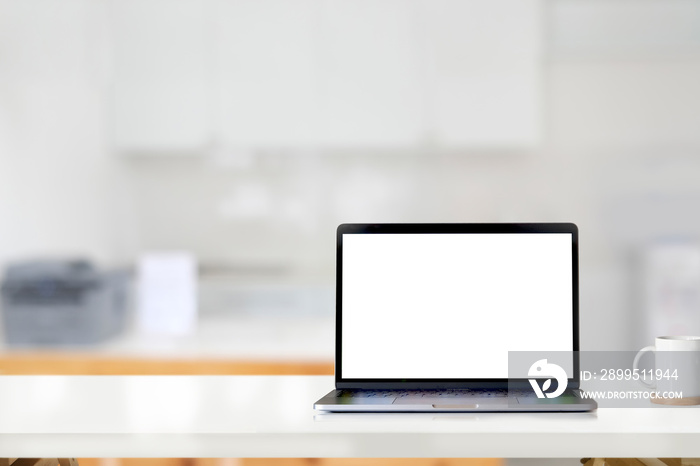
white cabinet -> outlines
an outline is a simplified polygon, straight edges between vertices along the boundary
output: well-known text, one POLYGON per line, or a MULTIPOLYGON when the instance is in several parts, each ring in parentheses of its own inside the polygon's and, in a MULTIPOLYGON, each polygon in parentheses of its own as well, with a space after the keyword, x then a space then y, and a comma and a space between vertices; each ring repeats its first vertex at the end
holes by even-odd
POLYGON ((540 139, 541 111, 542 38, 543 32, 540 0, 426 0, 421 5, 423 22, 425 65, 428 75, 427 81, 429 126, 436 142, 444 146, 489 147, 506 147, 535 145, 540 139))
POLYGON ((420 89, 416 81, 418 67, 412 48, 412 18, 409 8, 401 0, 282 0, 228 1, 218 0, 219 56, 219 127, 224 145, 256 147, 300 147, 393 146, 414 144, 420 130, 420 89))
POLYGON ((420 74, 421 63, 416 44, 416 19, 412 2, 403 0, 324 0, 319 3, 321 11, 320 22, 319 80, 321 121, 319 143, 331 146, 405 147, 416 144, 422 136, 423 125, 422 116, 424 97, 420 74))
POLYGON ((209 14, 206 2, 187 0, 118 0, 110 4, 113 22, 114 81, 113 86, 112 115, 113 140, 116 148, 121 151, 152 152, 187 152, 200 149, 210 139, 210 112, 212 100, 210 93, 211 69, 210 62, 211 38, 209 34, 209 14))
POLYGON ((142 150, 185 150, 204 147, 215 141, 229 148, 259 149, 272 148, 410 148, 427 142, 439 146, 480 147, 523 146, 538 142, 540 129, 540 0, 129 0, 114 3, 116 40, 115 137, 119 148, 142 150))
POLYGON ((212 103, 216 110, 215 130, 222 143, 229 147, 292 147, 313 145, 317 142, 320 122, 319 108, 317 52, 319 48, 318 5, 317 0, 214 0, 217 20, 218 41, 216 53, 218 73, 216 79, 217 101, 212 103))

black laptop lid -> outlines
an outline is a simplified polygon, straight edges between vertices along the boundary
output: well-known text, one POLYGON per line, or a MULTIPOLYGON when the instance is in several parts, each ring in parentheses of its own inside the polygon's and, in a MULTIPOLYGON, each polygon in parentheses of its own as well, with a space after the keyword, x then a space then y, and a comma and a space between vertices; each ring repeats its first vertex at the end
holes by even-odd
MULTIPOLYGON (((336 335, 336 388, 393 388, 506 387, 508 382, 508 351, 578 351, 578 229, 572 223, 529 223, 525 224, 342 224, 337 229, 336 335)), ((574 352, 573 371, 569 374, 569 387, 578 387, 578 362, 574 352)))

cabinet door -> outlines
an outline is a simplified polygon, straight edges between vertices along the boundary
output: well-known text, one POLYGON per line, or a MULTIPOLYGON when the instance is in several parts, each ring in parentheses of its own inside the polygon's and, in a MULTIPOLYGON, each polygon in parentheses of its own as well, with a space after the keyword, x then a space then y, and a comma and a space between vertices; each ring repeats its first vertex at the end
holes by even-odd
POLYGON ((196 0, 120 0, 111 3, 114 32, 113 135, 117 150, 144 152, 177 152, 200 151, 211 139, 211 125, 209 116, 211 69, 208 52, 211 48, 210 24, 211 16, 209 3, 196 0))
POLYGON ((398 0, 247 0, 228 1, 218 0, 219 44, 219 122, 224 143, 229 146, 274 147, 366 147, 407 145, 415 142, 421 126, 419 105, 422 97, 416 78, 416 56, 412 44, 413 39, 411 3, 398 0))
POLYGON ((217 128, 223 143, 229 147, 283 147, 302 147, 316 144, 319 132, 317 51, 319 46, 318 8, 316 0, 214 0, 216 4, 218 40, 217 62, 218 76, 217 128))
POLYGON ((148 152, 200 152, 214 141, 228 148, 406 148, 430 140, 441 146, 519 146, 537 143, 540 136, 540 0, 124 0, 113 3, 115 36, 114 133, 117 149, 148 152))
POLYGON ((491 147, 527 146, 536 144, 540 140, 541 110, 541 60, 542 48, 541 5, 539 0, 421 0, 423 26, 421 30, 429 95, 428 126, 439 144, 444 146, 491 147))
POLYGON ((424 96, 420 75, 419 55, 416 48, 415 11, 413 2, 402 0, 323 0, 321 4, 320 81, 322 121, 321 138, 323 143, 330 146, 399 147, 413 145, 421 139, 424 124, 422 120, 424 96))

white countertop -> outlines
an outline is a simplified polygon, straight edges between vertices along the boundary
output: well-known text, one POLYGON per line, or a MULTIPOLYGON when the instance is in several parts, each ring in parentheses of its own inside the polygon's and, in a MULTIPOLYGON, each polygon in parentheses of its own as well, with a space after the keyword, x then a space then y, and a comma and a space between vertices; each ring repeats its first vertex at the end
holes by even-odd
POLYGON ((5 376, 0 378, 0 457, 42 456, 133 457, 444 457, 700 457, 700 410, 694 408, 650 406, 644 409, 601 409, 593 413, 373 414, 335 414, 314 412, 312 403, 333 388, 333 377, 326 376, 5 376))
POLYGON ((332 362, 334 356, 335 326, 333 317, 282 315, 256 316, 234 315, 227 316, 205 316, 201 318, 194 332, 188 335, 177 336, 158 334, 148 334, 131 331, 98 345, 94 349, 88 348, 92 355, 96 354, 144 358, 148 357, 167 358, 211 358, 310 361, 332 362))

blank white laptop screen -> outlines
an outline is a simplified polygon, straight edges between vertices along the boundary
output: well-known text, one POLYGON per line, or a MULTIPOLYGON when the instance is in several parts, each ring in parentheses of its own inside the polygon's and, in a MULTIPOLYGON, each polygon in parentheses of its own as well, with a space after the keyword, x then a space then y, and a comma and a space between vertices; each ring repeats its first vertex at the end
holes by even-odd
POLYGON ((504 379, 508 378, 508 351, 573 351, 572 238, 570 233, 489 234, 343 234, 342 258, 342 379, 504 379))

